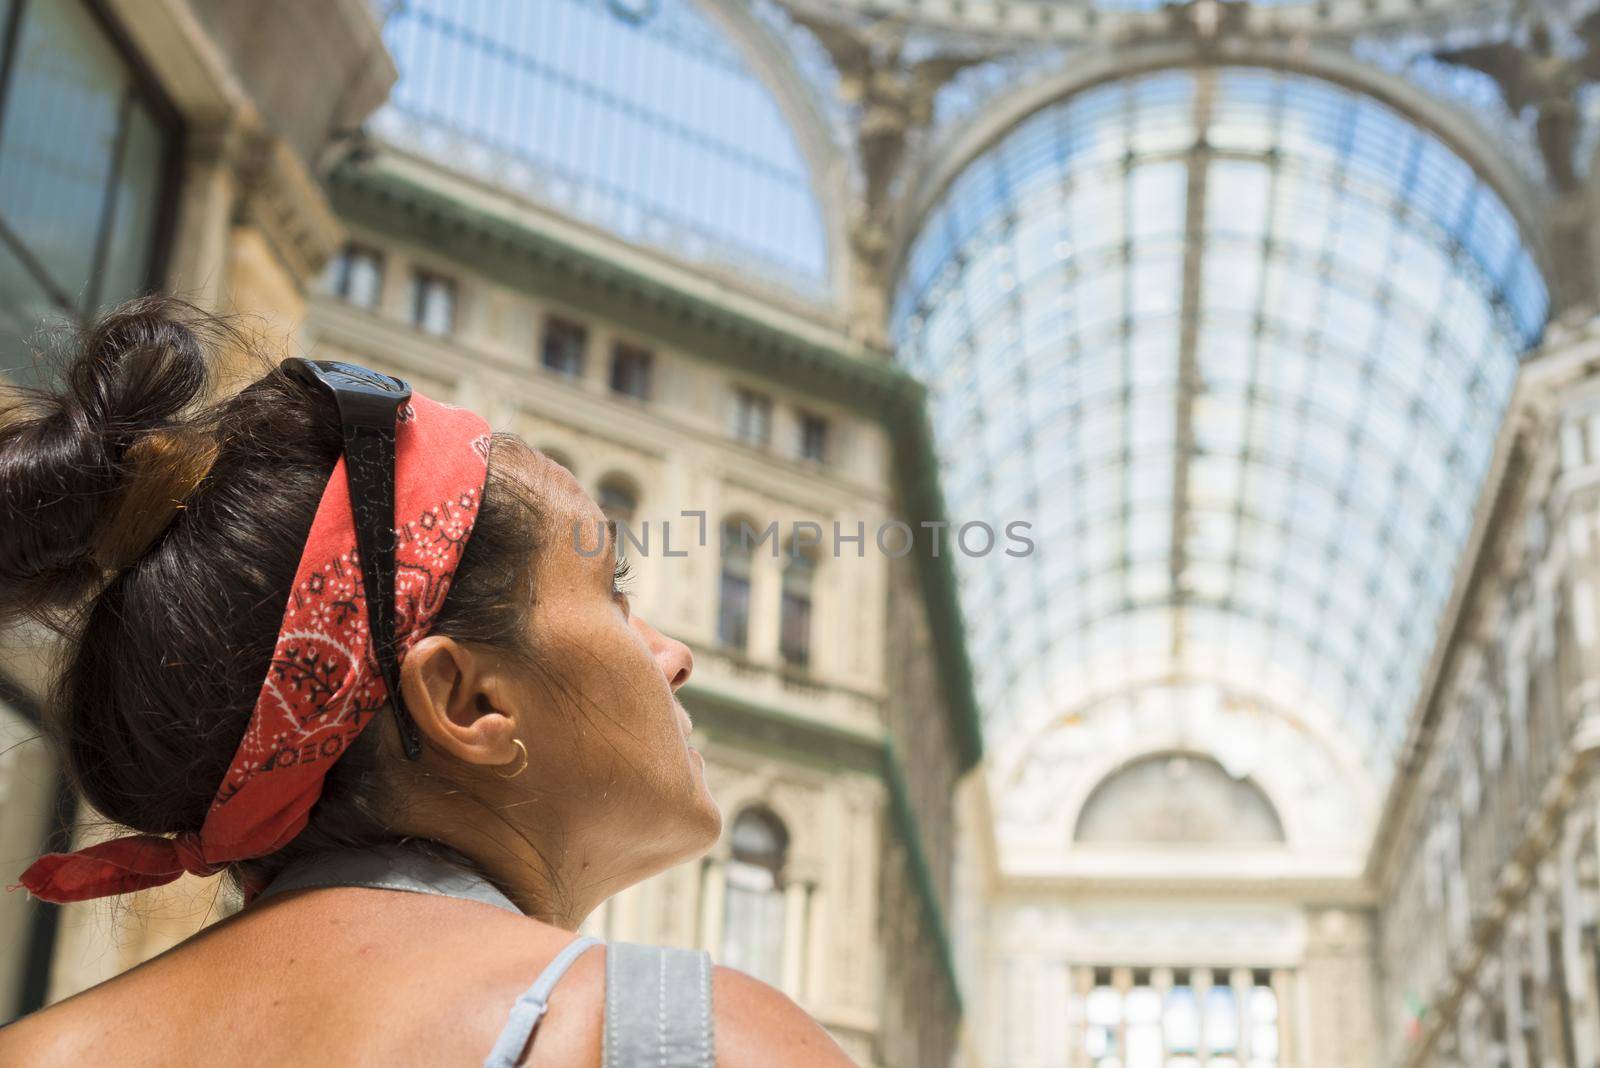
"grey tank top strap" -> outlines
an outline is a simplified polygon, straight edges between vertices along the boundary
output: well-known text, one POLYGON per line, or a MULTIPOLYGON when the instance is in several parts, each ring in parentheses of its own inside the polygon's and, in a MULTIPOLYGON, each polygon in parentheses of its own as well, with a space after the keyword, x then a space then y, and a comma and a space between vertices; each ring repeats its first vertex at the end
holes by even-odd
POLYGON ((603 1035, 602 1068, 714 1068, 714 1036, 711 1003, 712 966, 707 952, 610 942, 607 949, 605 1025, 603 1035))
POLYGON ((515 1003, 505 1026, 484 1064, 484 1068, 516 1068, 522 1053, 549 1007, 549 998, 554 986, 581 954, 593 946, 602 944, 598 938, 582 936, 570 943, 549 963, 532 986, 515 1003))

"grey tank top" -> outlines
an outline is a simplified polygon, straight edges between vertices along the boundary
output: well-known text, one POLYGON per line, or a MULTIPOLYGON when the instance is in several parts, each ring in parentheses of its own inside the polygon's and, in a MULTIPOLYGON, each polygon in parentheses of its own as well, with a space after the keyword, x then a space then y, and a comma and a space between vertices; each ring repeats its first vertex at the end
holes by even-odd
MULTIPOLYGON (((615 942, 607 945, 602 1068, 714 1068, 714 1039, 711 1009, 711 963, 706 952, 615 942)), ((509 898, 467 867, 451 864, 419 849, 400 846, 322 853, 294 862, 257 896, 256 901, 291 890, 351 886, 432 894, 477 901, 522 915, 509 898)), ((513 1068, 520 1060, 546 1011, 556 983, 578 957, 601 941, 584 935, 571 942, 551 961, 511 1009, 508 1021, 484 1062, 486 1068, 513 1068)))

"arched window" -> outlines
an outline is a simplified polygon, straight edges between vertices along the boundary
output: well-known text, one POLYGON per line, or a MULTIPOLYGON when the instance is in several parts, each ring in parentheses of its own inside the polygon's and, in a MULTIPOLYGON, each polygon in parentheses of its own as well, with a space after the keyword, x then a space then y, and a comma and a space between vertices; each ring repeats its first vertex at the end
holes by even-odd
POLYGON ((600 484, 597 497, 597 502, 606 518, 617 525, 617 541, 616 550, 620 557, 626 555, 626 550, 630 537, 638 538, 639 532, 635 526, 638 503, 638 497, 631 483, 622 476, 613 474, 605 477, 600 484))
POLYGON ((731 856, 726 868, 726 887, 721 945, 721 963, 780 986, 783 976, 786 915, 783 878, 789 846, 789 834, 782 821, 763 808, 747 808, 735 819, 731 834, 731 856))
POLYGON ((738 520, 727 520, 722 524, 721 549, 722 561, 718 610, 718 641, 725 647, 742 652, 747 648, 752 565, 752 547, 743 527, 738 520))
POLYGON ((575 473, 576 468, 569 454, 558 447, 548 446, 542 446, 537 450, 570 473, 575 473))
POLYGON ((780 617, 780 652, 786 664, 802 668, 810 666, 813 590, 816 565, 814 557, 809 552, 792 546, 783 572, 780 617))
POLYGON ((630 483, 619 475, 608 475, 600 483, 598 495, 598 504, 608 519, 620 524, 631 523, 635 520, 637 507, 637 495, 630 483))

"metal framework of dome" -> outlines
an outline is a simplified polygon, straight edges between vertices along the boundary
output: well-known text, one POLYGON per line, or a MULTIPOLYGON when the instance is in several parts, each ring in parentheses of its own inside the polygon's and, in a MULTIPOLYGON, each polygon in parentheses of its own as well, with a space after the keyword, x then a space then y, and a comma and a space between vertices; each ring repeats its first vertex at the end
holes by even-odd
POLYGON ((927 383, 951 512, 990 521, 1031 520, 1037 550, 1026 559, 962 557, 957 564, 990 739, 1028 733, 1101 697, 1176 679, 1211 679, 1295 713, 1319 710, 1349 731, 1381 780, 1420 683, 1521 354, 1539 337, 1548 307, 1545 286, 1504 201, 1440 140, 1372 97, 1302 75, 1243 67, 1209 66, 1156 72, 1091 88, 1033 113, 960 173, 916 231, 895 310, 898 356, 927 383))

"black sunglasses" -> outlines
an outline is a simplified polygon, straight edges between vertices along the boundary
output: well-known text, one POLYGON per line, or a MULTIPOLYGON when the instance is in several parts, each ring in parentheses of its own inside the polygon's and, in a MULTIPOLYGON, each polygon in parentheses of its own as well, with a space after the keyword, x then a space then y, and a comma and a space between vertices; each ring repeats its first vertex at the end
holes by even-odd
POLYGON ((401 697, 394 636, 395 560, 395 429, 400 407, 410 400, 413 391, 407 382, 352 363, 294 357, 283 361, 282 368, 293 380, 325 389, 336 401, 341 422, 351 504, 375 655, 397 720, 406 757, 414 761, 422 756, 420 734, 401 697))

